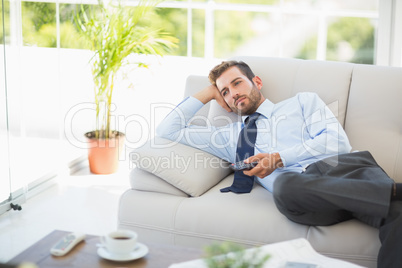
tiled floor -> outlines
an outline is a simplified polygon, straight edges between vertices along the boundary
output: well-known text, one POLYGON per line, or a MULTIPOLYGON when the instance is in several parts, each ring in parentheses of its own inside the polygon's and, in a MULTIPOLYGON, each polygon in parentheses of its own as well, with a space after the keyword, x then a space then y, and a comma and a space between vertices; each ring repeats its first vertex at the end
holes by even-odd
POLYGON ((129 188, 129 182, 128 178, 129 168, 127 162, 121 162, 119 171, 111 175, 94 175, 89 172, 89 168, 84 168, 72 175, 59 176, 57 183, 30 199, 22 205, 22 211, 9 211, 0 216, 0 263, 7 261, 55 229, 69 231, 83 232, 88 234, 101 235, 117 228, 117 208, 120 195, 129 188))

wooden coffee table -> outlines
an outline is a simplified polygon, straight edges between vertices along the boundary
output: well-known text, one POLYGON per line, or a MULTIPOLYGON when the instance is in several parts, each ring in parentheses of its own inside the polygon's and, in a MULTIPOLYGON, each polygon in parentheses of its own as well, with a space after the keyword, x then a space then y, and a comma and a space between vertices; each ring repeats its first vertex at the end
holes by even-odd
POLYGON ((69 232, 56 230, 51 233, 9 261, 9 264, 17 264, 25 261, 34 263, 41 268, 68 267, 89 267, 94 268, 98 267, 102 268, 111 267, 134 267, 138 268, 143 267, 154 267, 156 268, 167 267, 171 264, 200 258, 203 256, 202 250, 198 249, 175 246, 168 245, 146 244, 149 249, 148 253, 145 257, 135 260, 127 262, 118 262, 106 260, 98 256, 96 244, 100 243, 98 236, 87 235, 84 241, 79 244, 71 251, 67 255, 60 257, 56 257, 51 255, 49 250, 56 242, 69 232))

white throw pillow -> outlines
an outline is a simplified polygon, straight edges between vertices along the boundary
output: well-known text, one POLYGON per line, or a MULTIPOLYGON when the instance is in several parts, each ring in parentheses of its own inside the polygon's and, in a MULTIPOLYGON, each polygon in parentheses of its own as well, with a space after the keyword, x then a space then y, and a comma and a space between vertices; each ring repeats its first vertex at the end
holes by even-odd
POLYGON ((191 196, 196 197, 201 195, 214 186, 233 171, 229 168, 229 163, 215 156, 201 150, 185 145, 158 137, 153 138, 155 139, 150 140, 144 145, 134 150, 130 154, 130 161, 140 169, 152 173, 191 196))
POLYGON ((178 196, 188 197, 188 195, 182 191, 175 187, 169 183, 153 174, 135 167, 130 173, 129 178, 130 176, 130 182, 132 189, 142 191, 162 193, 178 196))

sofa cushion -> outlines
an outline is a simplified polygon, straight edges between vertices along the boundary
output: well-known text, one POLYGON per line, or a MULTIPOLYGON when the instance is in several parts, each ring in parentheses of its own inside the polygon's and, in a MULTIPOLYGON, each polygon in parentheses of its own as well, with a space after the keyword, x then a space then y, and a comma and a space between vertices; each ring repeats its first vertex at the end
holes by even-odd
POLYGON ((179 208, 175 214, 175 228, 178 234, 175 238, 178 244, 201 247, 207 245, 207 240, 220 241, 230 241, 246 246, 253 246, 301 237, 306 237, 309 227, 292 222, 279 212, 274 203, 272 194, 257 183, 254 183, 253 189, 250 194, 221 193, 220 189, 231 185, 235 176, 231 174, 203 195, 198 198, 188 198, 182 201, 179 208))
POLYGON ((348 221, 329 226, 310 226, 307 237, 306 237, 313 247, 315 249, 320 253, 329 257, 341 259, 347 261, 356 263, 365 267, 371 267, 376 264, 378 253, 381 245, 379 240, 378 229, 375 228, 353 219, 348 221))
POLYGON ((158 137, 151 140, 141 147, 134 150, 130 153, 130 159, 138 168, 154 174, 189 195, 195 197, 201 195, 214 186, 225 177, 232 172, 229 167, 229 163, 215 156, 195 148, 165 139, 158 137))

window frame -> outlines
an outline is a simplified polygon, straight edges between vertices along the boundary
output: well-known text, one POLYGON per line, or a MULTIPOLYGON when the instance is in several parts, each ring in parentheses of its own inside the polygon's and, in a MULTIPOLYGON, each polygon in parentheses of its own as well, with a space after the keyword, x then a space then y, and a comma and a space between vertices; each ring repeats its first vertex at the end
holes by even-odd
MULTIPOLYGON (((193 34, 192 15, 192 10, 197 9, 203 9, 205 14, 204 58, 209 59, 214 58, 214 11, 218 10, 233 11, 237 11, 264 12, 272 14, 285 14, 306 15, 317 16, 319 19, 316 60, 326 60, 326 46, 328 26, 327 21, 327 17, 348 17, 378 19, 378 28, 376 34, 374 57, 374 65, 402 66, 402 36, 396 33, 402 32, 402 2, 397 0, 385 0, 379 1, 379 12, 367 10, 319 10, 310 8, 298 9, 288 7, 281 5, 274 6, 253 4, 239 4, 217 3, 213 0, 206 0, 206 2, 194 2, 191 0, 186 1, 169 1, 163 2, 157 6, 163 8, 178 8, 187 9, 187 57, 192 57, 192 38, 193 34)), ((10 19, 15 30, 13 30, 14 36, 11 37, 11 41, 15 44, 21 45, 22 41, 21 24, 21 0, 10 0, 10 12, 10 19)), ((97 0, 85 0, 81 1, 71 0, 32 0, 31 2, 39 2, 56 3, 57 48, 60 48, 60 27, 59 4, 88 4, 97 5, 97 0)), ((139 1, 129 1, 128 5, 137 5, 139 1)), ((284 55, 278 55, 279 58, 284 55)))
POLYGON ((402 32, 402 1, 396 0, 383 0, 379 2, 379 20, 378 31, 376 39, 375 64, 377 65, 381 65, 398 67, 402 67, 402 35, 398 34, 402 32))

